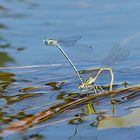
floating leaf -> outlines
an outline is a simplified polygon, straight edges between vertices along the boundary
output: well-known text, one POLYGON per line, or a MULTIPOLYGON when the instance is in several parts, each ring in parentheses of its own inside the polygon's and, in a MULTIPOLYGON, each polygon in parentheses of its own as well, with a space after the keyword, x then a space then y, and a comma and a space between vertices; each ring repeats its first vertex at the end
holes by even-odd
POLYGON ((5 52, 0 52, 0 66, 5 66, 6 64, 6 63, 10 62, 14 63, 16 61, 14 59, 5 52))

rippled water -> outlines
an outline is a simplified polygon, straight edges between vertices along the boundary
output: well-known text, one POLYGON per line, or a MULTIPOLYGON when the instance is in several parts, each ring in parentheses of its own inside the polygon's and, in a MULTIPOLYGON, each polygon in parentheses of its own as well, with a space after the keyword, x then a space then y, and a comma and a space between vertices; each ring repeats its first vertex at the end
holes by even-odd
MULTIPOLYGON (((108 139, 106 140, 118 139, 122 140, 127 139, 132 140, 139 139, 139 126, 140 122, 139 117, 139 91, 132 90, 132 94, 127 101, 122 100, 118 103, 116 113, 112 116, 112 106, 109 98, 101 99, 95 105, 96 112, 106 112, 101 122, 93 127, 89 125, 96 121, 96 114, 86 115, 84 123, 74 125, 71 121, 75 115, 81 112, 82 103, 78 106, 67 109, 62 113, 58 114, 47 120, 42 120, 40 123, 32 122, 33 124, 28 128, 23 131, 3 131, 5 130, 17 122, 19 122, 18 125, 22 122, 31 118, 39 117, 39 114, 44 115, 43 113, 51 107, 64 102, 69 103, 68 96, 74 99, 79 97, 75 94, 79 92, 78 86, 80 82, 72 69, 57 48, 46 47, 43 42, 44 37, 53 38, 65 38, 80 35, 83 37, 77 43, 77 47, 64 48, 76 65, 78 69, 87 69, 95 67, 102 66, 101 62, 106 56, 111 48, 119 44, 126 47, 129 51, 129 55, 127 59, 121 63, 112 66, 115 74, 115 83, 114 88, 124 88, 122 83, 127 82, 129 87, 134 86, 140 83, 140 28, 140 20, 139 16, 140 10, 140 3, 138 0, 132 1, 113 1, 109 0, 105 1, 80 0, 74 1, 58 0, 60 1, 52 0, 37 1, 29 0, 1 0, 0 5, 0 112, 0 119, 1 125, 0 129, 1 135, 0 139, 9 140, 22 139, 20 140, 47 139, 53 140, 60 139, 86 140, 93 139, 97 140, 108 139), (90 46, 91 50, 85 47, 80 47, 81 45, 90 46)), ((108 84, 110 78, 107 73, 99 78, 97 82, 104 85, 108 84)), ((129 95, 131 91, 126 91, 124 95, 129 95)), ((117 98, 118 99, 122 98, 121 94, 117 98)))

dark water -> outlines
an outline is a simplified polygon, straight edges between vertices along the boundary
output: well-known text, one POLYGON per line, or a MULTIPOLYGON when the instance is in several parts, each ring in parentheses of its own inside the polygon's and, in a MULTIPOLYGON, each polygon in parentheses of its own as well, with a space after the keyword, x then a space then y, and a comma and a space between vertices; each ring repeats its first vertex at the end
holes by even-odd
MULTIPOLYGON (((58 0, 60 1, 52 0, 37 1, 29 0, 1 0, 0 3, 0 87, 0 121, 2 124, 0 130, 1 132, 13 123, 23 118, 36 115, 46 110, 55 104, 62 102, 60 95, 66 95, 70 93, 78 92, 79 80, 70 66, 58 50, 57 48, 46 47, 43 42, 44 37, 53 38, 62 38, 80 35, 82 36, 81 40, 77 43, 82 44, 87 44, 84 46, 92 46, 91 50, 85 47, 78 47, 64 48, 69 54, 79 69, 86 69, 101 66, 100 62, 108 53, 112 47, 119 43, 124 46, 129 50, 129 54, 125 62, 122 58, 120 65, 113 65, 115 76, 115 83, 118 85, 126 81, 131 86, 140 84, 140 9, 140 0, 130 1, 132 0, 116 1, 108 0, 104 1, 80 0, 74 1, 58 0)), ((121 139, 136 140, 140 138, 139 132, 140 126, 139 113, 140 111, 139 106, 140 100, 135 98, 134 100, 118 106, 115 117, 112 117, 112 107, 109 101, 105 101, 105 105, 97 106, 97 111, 107 111, 107 119, 100 126, 94 127, 89 126, 90 123, 96 120, 95 114, 77 127, 77 125, 69 125, 67 119, 73 118, 75 114, 80 113, 80 109, 76 108, 67 111, 49 120, 33 126, 29 129, 22 132, 11 133, 11 132, 3 134, 0 139, 9 140, 22 139, 20 140, 47 139, 54 140, 58 139, 88 140, 92 139, 99 140, 112 140, 112 136, 116 140, 121 139), (77 134, 73 136, 77 128, 78 129, 77 134), (105 124, 115 124, 111 126, 105 124)), ((108 84, 109 76, 102 75, 98 82, 102 84, 108 84)))

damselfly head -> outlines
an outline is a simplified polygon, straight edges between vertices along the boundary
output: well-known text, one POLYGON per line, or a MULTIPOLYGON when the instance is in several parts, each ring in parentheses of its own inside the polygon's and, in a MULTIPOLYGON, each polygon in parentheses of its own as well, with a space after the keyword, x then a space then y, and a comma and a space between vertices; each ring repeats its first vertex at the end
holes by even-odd
POLYGON ((43 42, 46 44, 44 45, 51 46, 57 46, 58 45, 58 41, 55 39, 49 39, 45 38, 43 42))
POLYGON ((44 38, 43 43, 44 41, 45 45, 48 45, 48 41, 47 38, 44 38))

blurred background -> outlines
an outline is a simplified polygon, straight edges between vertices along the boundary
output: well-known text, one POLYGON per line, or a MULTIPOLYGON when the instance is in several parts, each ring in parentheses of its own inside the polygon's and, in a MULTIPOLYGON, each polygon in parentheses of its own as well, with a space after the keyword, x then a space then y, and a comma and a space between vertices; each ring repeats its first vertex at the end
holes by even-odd
MULTIPOLYGON (((93 47, 94 54, 91 55, 93 60, 98 57, 99 58, 104 56, 112 46, 120 42, 124 39, 135 34, 139 33, 140 25, 140 21, 139 17, 140 9, 139 11, 140 2, 137 0, 133 1, 127 0, 129 1, 113 1, 109 0, 100 2, 96 0, 92 1, 93 0, 73 0, 69 1, 61 0, 59 2, 55 0, 50 1, 46 0, 41 1, 41 2, 33 0, 1 0, 0 7, 0 52, 1 52, 0 56, 3 61, 1 66, 26 65, 42 64, 53 63, 61 63, 63 58, 58 52, 58 50, 44 47, 43 39, 46 37, 51 38, 65 38, 77 35, 83 36, 79 43, 90 45, 93 47)), ((83 59, 89 56, 84 51, 83 59)), ((80 49, 78 52, 80 53, 80 49)), ((135 46, 132 47, 135 48, 135 46)))

